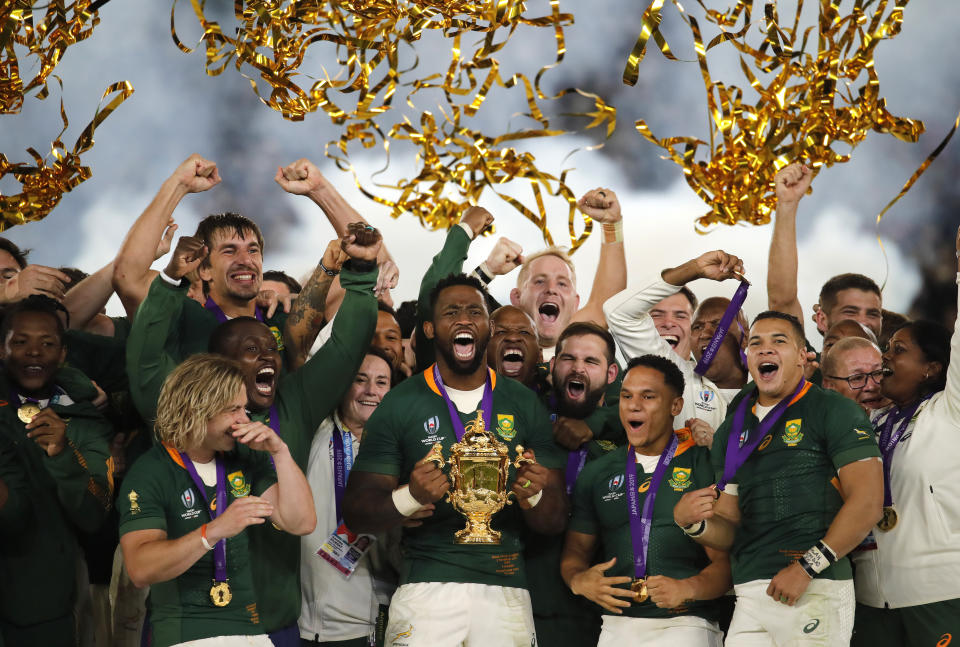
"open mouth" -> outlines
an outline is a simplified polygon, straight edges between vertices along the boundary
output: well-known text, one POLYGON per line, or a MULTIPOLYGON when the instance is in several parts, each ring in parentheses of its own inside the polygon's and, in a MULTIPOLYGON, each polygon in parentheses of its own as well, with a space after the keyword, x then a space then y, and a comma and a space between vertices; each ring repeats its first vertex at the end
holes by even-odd
POLYGON ((476 351, 475 339, 472 333, 466 332, 459 332, 455 334, 453 341, 453 349, 456 359, 460 361, 469 361, 473 359, 476 351))
POLYGON ((779 369, 777 364, 770 362, 763 362, 759 364, 758 369, 759 376, 763 379, 771 379, 775 376, 779 369))
POLYGON ((230 274, 230 279, 237 282, 245 283, 254 281, 256 274, 248 270, 244 270, 230 274))
POLYGON ((539 306, 538 312, 540 316, 545 322, 552 323, 556 321, 560 313, 560 308, 558 304, 550 302, 545 302, 539 306))
POLYGON ((501 372, 510 377, 514 377, 520 373, 523 367, 524 358, 524 354, 522 350, 515 348, 508 348, 503 351, 501 358, 501 364, 502 368, 501 372))
POLYGON ((275 375, 276 373, 275 369, 271 367, 265 366, 258 371, 255 378, 255 387, 258 393, 265 396, 272 395, 274 390, 275 375))
POLYGON ((640 430, 644 423, 643 421, 639 420, 630 420, 626 422, 630 426, 631 430, 636 431, 640 430))
POLYGON ((573 400, 579 400, 586 394, 586 382, 579 379, 569 379, 566 384, 566 393, 568 397, 573 400))
POLYGON ((30 377, 37 377, 42 376, 45 372, 45 367, 41 365, 28 365, 23 367, 23 373, 30 377))
POLYGON ((357 400, 358 405, 363 407, 376 408, 379 403, 378 401, 366 400, 357 400))
POLYGON ((661 338, 669 344, 672 348, 676 348, 679 342, 679 337, 675 335, 666 334, 668 335, 661 335, 661 338))
POLYGON ((883 373, 883 379, 885 379, 894 375, 894 371, 885 365, 882 369, 883 373))

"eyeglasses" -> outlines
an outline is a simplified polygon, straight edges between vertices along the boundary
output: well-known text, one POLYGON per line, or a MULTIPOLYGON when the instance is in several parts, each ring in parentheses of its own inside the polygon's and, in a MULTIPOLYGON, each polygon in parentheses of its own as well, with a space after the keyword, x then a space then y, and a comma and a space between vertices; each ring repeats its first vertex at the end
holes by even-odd
POLYGON ((827 377, 831 379, 844 380, 848 383, 849 387, 854 390, 858 390, 862 389, 866 386, 868 378, 873 380, 873 382, 879 386, 884 373, 883 369, 879 369, 869 373, 860 373, 851 375, 846 377, 834 376, 828 375, 827 377))

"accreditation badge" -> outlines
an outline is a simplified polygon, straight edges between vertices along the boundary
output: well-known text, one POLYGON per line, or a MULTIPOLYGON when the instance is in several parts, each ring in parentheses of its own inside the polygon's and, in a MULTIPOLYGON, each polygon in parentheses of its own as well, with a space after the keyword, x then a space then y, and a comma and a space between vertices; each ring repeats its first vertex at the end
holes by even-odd
POLYGON ((349 578, 354 572, 359 562, 371 547, 377 538, 373 535, 352 533, 342 522, 320 548, 316 554, 340 572, 345 578, 349 578))

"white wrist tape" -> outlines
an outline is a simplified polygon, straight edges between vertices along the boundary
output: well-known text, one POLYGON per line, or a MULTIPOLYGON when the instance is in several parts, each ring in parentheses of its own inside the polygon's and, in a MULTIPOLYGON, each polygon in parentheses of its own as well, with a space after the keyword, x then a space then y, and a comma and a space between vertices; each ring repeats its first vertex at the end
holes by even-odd
POLYGON ((404 517, 409 517, 418 511, 423 505, 415 499, 409 490, 409 486, 405 485, 393 491, 392 498, 394 504, 399 513, 404 517))
POLYGON ((541 491, 532 496, 527 499, 527 503, 529 504, 531 508, 536 506, 540 501, 544 492, 541 489, 541 491))

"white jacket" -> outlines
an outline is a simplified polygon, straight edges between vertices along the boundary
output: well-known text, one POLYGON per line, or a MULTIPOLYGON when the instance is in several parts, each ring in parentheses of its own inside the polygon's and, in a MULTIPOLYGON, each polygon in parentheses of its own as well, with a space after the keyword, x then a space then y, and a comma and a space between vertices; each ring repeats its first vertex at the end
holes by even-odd
MULTIPOLYGON (((389 568, 385 563, 384 537, 380 536, 360 562, 349 580, 316 553, 337 526, 335 500, 332 435, 335 431, 334 420, 336 413, 322 422, 311 444, 306 475, 313 493, 317 522, 315 530, 301 539, 301 615, 299 619, 300 636, 306 640, 341 641, 365 637, 373 633, 379 605, 388 603, 397 583, 389 581, 389 568)), ((351 434, 354 458, 359 450, 359 441, 351 434)))
MULTIPOLYGON (((956 324, 951 341, 951 357, 945 389, 926 401, 909 424, 894 451, 891 473, 892 500, 899 517, 897 525, 888 532, 872 530, 878 549, 862 551, 854 555, 856 597, 858 602, 876 608, 900 608, 960 598, 960 325, 956 324)), ((885 411, 874 418, 875 429, 881 429, 886 416, 885 411)))
POLYGON ((699 418, 716 430, 724 420, 728 403, 738 391, 734 390, 721 390, 710 380, 693 372, 696 364, 692 359, 679 356, 659 334, 649 313, 659 302, 679 292, 681 288, 658 279, 645 288, 632 294, 627 289, 613 296, 604 303, 603 308, 608 327, 623 354, 627 360, 646 354, 657 355, 671 360, 682 370, 685 383, 683 408, 674 421, 675 428, 685 427, 688 419, 699 418))

